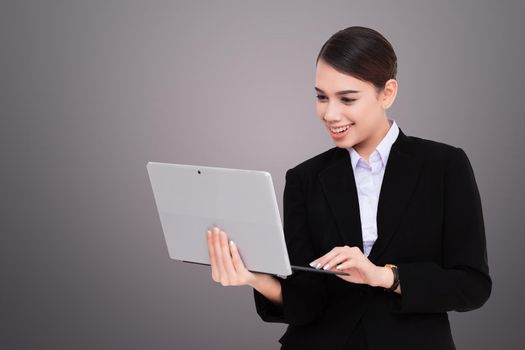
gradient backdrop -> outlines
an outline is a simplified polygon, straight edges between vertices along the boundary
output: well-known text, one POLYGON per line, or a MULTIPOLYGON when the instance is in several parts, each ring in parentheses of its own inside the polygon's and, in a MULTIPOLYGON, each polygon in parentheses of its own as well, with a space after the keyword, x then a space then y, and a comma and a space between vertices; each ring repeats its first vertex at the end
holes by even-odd
POLYGON ((523 133, 525 126, 523 107, 525 8, 523 1, 190 1, 0 1, 0 218, 0 349, 276 349, 285 325, 261 322, 255 311, 250 287, 224 287, 211 281, 209 268, 174 262, 168 256, 145 166, 148 160, 266 170, 272 172, 281 209, 285 170, 333 146, 315 111, 314 74, 316 53, 332 33, 351 25, 367 25, 383 33, 392 43, 399 58, 399 95, 389 114, 406 133, 463 147, 471 160, 483 200, 490 268, 494 283, 493 294, 484 308, 466 313, 449 313, 458 349, 519 349, 524 340, 521 317, 525 314, 523 269, 524 147, 523 133))

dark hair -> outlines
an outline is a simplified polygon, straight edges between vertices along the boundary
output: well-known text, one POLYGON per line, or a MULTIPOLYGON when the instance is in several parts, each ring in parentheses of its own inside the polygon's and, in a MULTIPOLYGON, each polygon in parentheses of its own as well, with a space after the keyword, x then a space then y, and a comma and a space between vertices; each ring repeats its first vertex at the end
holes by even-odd
POLYGON ((397 72, 397 58, 391 43, 378 32, 369 28, 357 26, 353 26, 339 31, 332 35, 322 47, 317 58, 316 63, 321 59, 336 70, 342 73, 350 75, 364 81, 372 83, 379 92, 383 89, 386 82, 390 79, 395 79, 397 72))

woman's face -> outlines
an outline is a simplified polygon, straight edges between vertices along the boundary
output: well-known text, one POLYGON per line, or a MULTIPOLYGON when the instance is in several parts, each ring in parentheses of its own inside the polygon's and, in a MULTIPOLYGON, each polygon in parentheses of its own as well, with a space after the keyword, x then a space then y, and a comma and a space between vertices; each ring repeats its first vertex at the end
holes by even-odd
POLYGON ((354 147, 357 151, 372 152, 388 131, 389 125, 385 111, 393 102, 397 89, 397 82, 391 78, 385 85, 385 89, 378 93, 373 84, 339 72, 333 68, 321 59, 317 64, 316 72, 317 112, 337 147, 344 148, 354 147))

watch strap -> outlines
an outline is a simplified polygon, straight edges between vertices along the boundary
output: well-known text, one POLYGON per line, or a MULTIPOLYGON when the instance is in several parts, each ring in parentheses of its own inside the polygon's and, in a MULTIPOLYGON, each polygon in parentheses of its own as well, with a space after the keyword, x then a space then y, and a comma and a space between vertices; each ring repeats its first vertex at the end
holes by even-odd
POLYGON ((391 269, 393 273, 394 277, 394 279, 393 283, 389 288, 385 288, 385 291, 390 292, 394 291, 398 286, 400 283, 398 268, 396 265, 390 264, 386 264, 385 267, 387 267, 391 269))

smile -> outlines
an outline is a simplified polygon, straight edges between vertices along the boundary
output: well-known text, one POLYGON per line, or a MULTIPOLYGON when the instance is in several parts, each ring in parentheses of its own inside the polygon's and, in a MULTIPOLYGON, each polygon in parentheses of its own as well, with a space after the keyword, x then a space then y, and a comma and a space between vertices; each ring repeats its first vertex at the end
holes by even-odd
POLYGON ((332 127, 329 128, 331 132, 338 134, 343 133, 347 130, 348 130, 350 126, 354 125, 354 123, 346 125, 342 126, 332 127))

